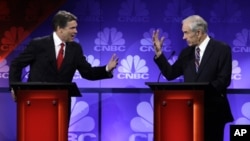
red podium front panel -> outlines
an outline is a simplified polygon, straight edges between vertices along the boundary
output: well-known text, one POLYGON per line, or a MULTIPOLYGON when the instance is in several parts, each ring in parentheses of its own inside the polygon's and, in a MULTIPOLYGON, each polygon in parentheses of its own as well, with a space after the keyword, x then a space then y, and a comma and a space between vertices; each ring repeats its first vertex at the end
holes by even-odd
POLYGON ((68 126, 69 122, 68 115, 68 108, 69 104, 68 101, 69 99, 68 90, 18 90, 16 95, 17 95, 17 135, 18 141, 68 141, 68 126))
POLYGON ((156 132, 156 134, 159 133, 159 137, 161 137, 157 140, 166 141, 193 141, 193 133, 192 135, 193 129, 193 108, 192 104, 187 104, 192 101, 190 100, 192 99, 169 99, 164 101, 162 106, 160 107, 159 118, 161 122, 159 125, 161 130, 159 131, 161 132, 156 132))
POLYGON ((154 93, 154 141, 203 141, 204 130, 203 128, 204 124, 203 122, 204 116, 203 112, 205 111, 203 106, 204 102, 203 96, 204 90, 155 90, 154 93))

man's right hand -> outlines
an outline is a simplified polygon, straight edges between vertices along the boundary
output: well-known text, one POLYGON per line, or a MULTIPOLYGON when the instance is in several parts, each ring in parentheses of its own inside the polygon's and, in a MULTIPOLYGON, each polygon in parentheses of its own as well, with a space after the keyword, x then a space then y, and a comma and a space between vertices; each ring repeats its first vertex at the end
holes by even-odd
POLYGON ((14 101, 16 102, 16 97, 15 92, 13 88, 11 88, 11 95, 14 101))
POLYGON ((162 53, 162 48, 163 42, 165 38, 163 35, 160 39, 159 36, 159 28, 158 30, 154 31, 156 30, 153 31, 152 38, 154 48, 156 56, 156 58, 160 56, 162 53))

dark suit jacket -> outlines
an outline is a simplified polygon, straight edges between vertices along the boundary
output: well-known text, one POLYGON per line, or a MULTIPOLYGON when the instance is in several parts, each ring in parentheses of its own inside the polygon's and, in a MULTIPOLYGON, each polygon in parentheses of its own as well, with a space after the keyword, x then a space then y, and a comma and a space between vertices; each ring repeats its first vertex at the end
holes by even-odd
POLYGON ((213 111, 214 113, 213 115, 219 118, 225 122, 232 121, 233 119, 228 102, 226 96, 226 88, 230 85, 231 79, 232 66, 232 62, 231 47, 221 42, 217 41, 213 39, 210 39, 203 56, 200 65, 198 74, 195 70, 195 50, 194 52, 195 47, 187 47, 182 50, 176 62, 171 66, 168 62, 166 58, 163 54, 156 59, 153 59, 158 66, 162 73, 168 80, 172 80, 182 75, 184 78, 184 82, 209 82, 210 86, 207 91, 205 98, 205 104, 207 111, 213 111))
POLYGON ((30 68, 28 81, 31 82, 71 82, 76 70, 78 70, 82 77, 89 80, 97 80, 107 78, 111 78, 112 74, 105 71, 105 66, 93 67, 87 62, 85 57, 83 56, 83 52, 81 47, 78 43, 74 42, 66 42, 66 49, 64 59, 60 70, 58 72, 56 65, 56 57, 53 36, 49 35, 50 36, 40 37, 35 39, 30 42, 25 50, 16 58, 12 62, 10 66, 9 77, 10 82, 21 82, 22 69, 28 65, 30 65, 30 68))

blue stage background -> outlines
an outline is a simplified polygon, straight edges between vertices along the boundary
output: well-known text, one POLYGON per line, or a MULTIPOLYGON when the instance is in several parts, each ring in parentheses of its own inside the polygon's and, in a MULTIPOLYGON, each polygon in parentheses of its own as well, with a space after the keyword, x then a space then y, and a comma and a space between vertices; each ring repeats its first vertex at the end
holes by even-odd
MULTIPOLYGON (((72 110, 71 121, 69 131, 69 141, 153 141, 153 113, 152 94, 150 90, 141 92, 129 93, 121 91, 121 93, 85 91, 85 88, 102 89, 106 89, 119 88, 124 89, 128 88, 143 89, 148 88, 144 82, 157 82, 160 73, 153 61, 154 52, 151 39, 152 31, 156 29, 160 29, 160 33, 166 37, 164 44, 164 52, 168 57, 173 51, 177 52, 168 60, 174 62, 182 49, 186 47, 186 43, 182 40, 181 23, 182 19, 190 15, 195 14, 201 15, 208 23, 210 36, 227 43, 231 46, 233 55, 232 82, 229 89, 249 89, 250 83, 250 75, 247 70, 250 60, 250 23, 250 6, 248 1, 226 0, 211 0, 207 1, 203 0, 62 0, 48 1, 30 0, 24 1, 4 0, 0 2, 1 11, 0 14, 0 21, 3 25, 0 29, 0 89, 0 141, 16 141, 16 105, 12 100, 8 91, 8 73, 11 60, 19 54, 30 40, 35 37, 47 35, 52 33, 51 21, 52 16, 59 10, 66 10, 72 12, 79 18, 78 25, 78 33, 75 40, 81 44, 85 55, 92 66, 105 65, 109 60, 112 54, 115 53, 119 56, 119 64, 117 68, 114 72, 114 78, 112 79, 97 81, 89 81, 81 78, 77 71, 74 77, 74 81, 82 91, 83 98, 72 98, 72 110), (12 17, 19 17, 17 20, 12 17)), ((250 124, 250 114, 248 109, 250 109, 250 95, 247 93, 241 94, 240 92, 228 95, 228 97, 235 120, 233 123, 229 123, 225 129, 225 141, 229 141, 228 134, 228 126, 231 124, 250 124)), ((28 66, 23 73, 23 81, 26 81, 29 69, 28 66)), ((162 83, 167 81, 162 75, 159 80, 162 83)), ((174 82, 182 82, 182 78, 177 78, 174 82)))

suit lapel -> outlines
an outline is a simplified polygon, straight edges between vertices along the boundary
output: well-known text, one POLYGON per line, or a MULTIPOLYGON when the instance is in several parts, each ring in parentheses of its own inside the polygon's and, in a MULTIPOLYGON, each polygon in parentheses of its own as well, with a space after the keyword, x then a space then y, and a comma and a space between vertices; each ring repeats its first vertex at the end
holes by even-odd
POLYGON ((73 56, 72 52, 72 48, 70 47, 70 43, 66 42, 66 49, 65 47, 66 51, 65 49, 65 54, 61 67, 61 71, 65 66, 65 64, 69 64, 66 62, 69 62, 71 57, 73 56))
POLYGON ((204 53, 199 67, 199 71, 198 74, 200 74, 204 68, 207 63, 207 62, 211 56, 214 50, 213 46, 213 42, 211 38, 210 41, 209 41, 204 53))
POLYGON ((50 63, 54 69, 57 69, 56 58, 55 48, 52 34, 50 37, 49 35, 49 39, 47 45, 48 49, 49 59, 50 63))
POLYGON ((192 73, 193 71, 194 75, 198 74, 196 72, 195 59, 195 46, 191 47, 192 49, 192 54, 193 58, 190 65, 193 67, 191 67, 192 69, 192 73))

